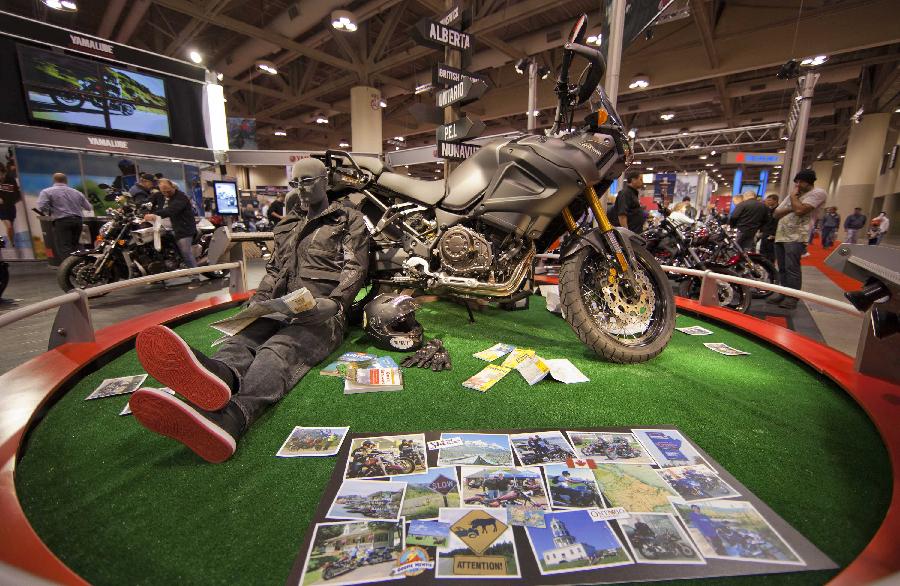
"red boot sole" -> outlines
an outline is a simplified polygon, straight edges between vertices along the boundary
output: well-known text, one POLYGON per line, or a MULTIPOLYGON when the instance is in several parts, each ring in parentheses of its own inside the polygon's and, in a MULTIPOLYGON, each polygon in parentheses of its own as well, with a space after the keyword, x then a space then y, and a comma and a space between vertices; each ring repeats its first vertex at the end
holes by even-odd
POLYGON ((129 402, 133 414, 142 426, 156 433, 173 439, 183 444, 206 461, 213 463, 220 463, 230 458, 236 450, 236 443, 233 437, 214 423, 208 420, 187 404, 168 394, 157 389, 139 389, 131 398, 129 402))
POLYGON ((147 372, 157 380, 178 393, 193 404, 205 410, 214 411, 223 408, 231 398, 231 392, 227 384, 200 364, 188 345, 180 337, 167 327, 156 325, 143 330, 137 337, 135 346, 139 360, 147 372))

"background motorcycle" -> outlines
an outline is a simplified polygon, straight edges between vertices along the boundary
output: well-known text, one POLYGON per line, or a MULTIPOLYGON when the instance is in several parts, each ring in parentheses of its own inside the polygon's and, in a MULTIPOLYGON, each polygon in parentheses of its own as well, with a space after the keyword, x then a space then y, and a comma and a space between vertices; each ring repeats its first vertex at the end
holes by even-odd
MULTIPOLYGON (((711 215, 706 221, 706 226, 709 232, 709 239, 705 244, 697 248, 697 254, 703 260, 728 267, 741 277, 776 284, 778 279, 777 269, 772 262, 761 254, 743 249, 738 243, 734 229, 726 225, 722 225, 711 215)), ((752 288, 753 298, 763 298, 771 295, 771 291, 752 288)))
POLYGON ((631 163, 633 154, 623 124, 599 83, 606 67, 601 53, 584 45, 588 18, 581 16, 567 39, 556 86, 558 102, 555 123, 547 136, 525 135, 490 142, 448 175, 447 181, 424 181, 391 172, 377 159, 354 158, 344 151, 327 151, 324 159, 329 169, 333 194, 358 192, 364 199, 360 206, 368 221, 374 242, 369 273, 370 289, 351 314, 360 315, 362 306, 382 291, 408 288, 465 299, 475 298, 514 303, 531 295, 530 281, 536 249, 545 250, 561 233, 569 234, 561 254, 560 289, 564 317, 581 340, 603 359, 623 363, 643 362, 659 355, 670 339, 674 325, 675 308, 670 284, 654 258, 644 249, 642 240, 626 229, 611 226, 599 197, 631 163), (590 62, 576 84, 569 84, 569 71, 576 54, 590 62), (600 227, 595 228, 575 222, 590 207, 600 227), (581 124, 574 121, 576 108, 597 97, 581 124))
MULTIPOLYGON (((657 225, 645 231, 642 235, 647 244, 648 250, 663 264, 700 270, 709 270, 719 274, 735 275, 734 271, 724 266, 700 259, 694 247, 704 244, 710 233, 705 226, 681 221, 682 214, 659 207, 662 218, 657 225)), ((719 305, 745 313, 749 310, 752 294, 750 287, 717 281, 717 293, 719 305)), ((679 295, 694 299, 698 299, 702 280, 698 277, 673 275, 673 279, 678 283, 679 295)))
MULTIPOLYGON (((106 201, 118 201, 120 206, 106 210, 112 218, 101 227, 93 249, 77 251, 62 261, 57 271, 57 283, 63 291, 96 286, 142 276, 186 268, 176 245, 171 230, 165 230, 143 221, 143 216, 150 211, 152 204, 135 205, 128 194, 101 184, 99 188, 107 190, 106 201)), ((210 223, 201 221, 193 246, 198 265, 206 264, 208 248, 214 228, 210 223)), ((228 271, 211 271, 203 275, 210 279, 223 277, 228 271)))

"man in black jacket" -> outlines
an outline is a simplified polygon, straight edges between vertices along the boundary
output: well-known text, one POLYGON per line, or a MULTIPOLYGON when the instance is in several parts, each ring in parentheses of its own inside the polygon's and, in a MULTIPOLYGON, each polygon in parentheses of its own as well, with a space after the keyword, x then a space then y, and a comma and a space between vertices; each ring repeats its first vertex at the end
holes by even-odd
POLYGON ((629 170, 625 175, 625 185, 619 192, 616 198, 610 220, 613 226, 626 227, 633 232, 638 233, 642 231, 645 218, 640 203, 638 192, 643 186, 641 174, 635 170, 629 170))
MULTIPOLYGON (((193 241, 197 231, 191 203, 187 196, 170 180, 166 178, 159 178, 158 183, 159 189, 165 198, 162 207, 156 210, 156 214, 146 214, 143 219, 148 222, 154 222, 157 217, 170 219, 177 246, 186 266, 194 269, 197 265, 192 249, 193 241)), ((199 275, 192 275, 189 288, 196 288, 200 284, 199 275)))
POLYGON ((729 220, 729 225, 736 227, 739 233, 738 242, 743 249, 749 252, 755 251, 755 239, 757 231, 764 225, 769 216, 769 211, 765 204, 752 192, 748 192, 743 195, 743 199, 734 209, 729 220))
POLYGON ((767 214, 766 221, 760 229, 760 254, 772 262, 775 263, 775 251, 774 242, 778 221, 773 214, 779 203, 778 195, 770 194, 765 198, 765 205, 767 214))
POLYGON ((361 212, 340 202, 329 203, 325 192, 326 168, 318 159, 304 159, 294 165, 291 195, 300 201, 274 229, 275 250, 266 268, 266 274, 249 303, 279 298, 305 287, 316 297, 316 307, 298 314, 259 318, 223 343, 212 359, 189 347, 179 336, 165 326, 153 326, 140 333, 136 341, 137 356, 149 374, 185 398, 185 402, 157 389, 140 389, 129 402, 136 419, 150 430, 180 441, 208 462, 221 462, 231 457, 236 449, 236 441, 267 408, 281 400, 315 364, 321 362, 342 343, 347 327, 346 314, 365 281, 368 259, 369 234, 361 212))

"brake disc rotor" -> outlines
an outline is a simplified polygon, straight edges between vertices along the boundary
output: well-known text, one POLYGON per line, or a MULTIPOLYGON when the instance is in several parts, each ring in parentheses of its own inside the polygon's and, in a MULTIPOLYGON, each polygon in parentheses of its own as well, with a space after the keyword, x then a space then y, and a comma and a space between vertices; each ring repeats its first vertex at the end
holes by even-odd
POLYGON ((629 281, 623 278, 618 279, 612 284, 605 282, 600 291, 610 315, 609 323, 614 328, 612 333, 623 335, 634 335, 643 333, 649 325, 652 315, 652 308, 656 302, 654 289, 649 279, 643 270, 638 269, 633 272, 633 280, 629 281))

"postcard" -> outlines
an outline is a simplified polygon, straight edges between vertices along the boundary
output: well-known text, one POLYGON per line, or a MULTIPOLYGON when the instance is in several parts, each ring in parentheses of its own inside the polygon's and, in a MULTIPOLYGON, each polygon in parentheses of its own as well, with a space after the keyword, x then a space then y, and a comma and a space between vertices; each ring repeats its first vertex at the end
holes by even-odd
POLYGON ((630 512, 656 512, 671 513, 672 509, 669 497, 678 495, 659 476, 657 470, 647 465, 598 464, 592 472, 603 495, 610 507, 623 507, 630 512))
POLYGON ((450 432, 443 432, 441 436, 441 440, 457 438, 463 441, 461 445, 442 447, 439 452, 437 462, 438 466, 474 465, 501 466, 508 466, 513 464, 513 458, 509 436, 504 434, 461 433, 450 432))
POLYGON ((691 327, 686 327, 674 328, 677 330, 688 335, 695 336, 700 336, 711 335, 714 333, 712 331, 700 326, 689 326, 691 327))
POLYGON ((651 465, 656 463, 632 433, 608 432, 593 432, 567 431, 566 433, 574 446, 576 454, 579 458, 590 458, 599 463, 642 464, 647 464, 651 465))
POLYGON ((406 435, 362 437, 353 439, 350 448, 344 476, 345 479, 360 478, 379 478, 421 473, 427 471, 426 450, 424 434, 410 434, 406 435))
POLYGON ((426 473, 403 476, 402 480, 407 483, 406 496, 403 505, 401 515, 408 520, 437 519, 440 507, 460 507, 460 490, 457 478, 456 467, 450 467, 431 467, 426 473))
POLYGON ((478 358, 485 361, 490 362, 511 352, 516 348, 512 345, 501 343, 497 343, 487 349, 474 354, 473 357, 478 358))
POLYGON ((436 578, 483 579, 494 579, 517 578, 521 576, 512 528, 505 509, 441 508, 439 520, 450 524, 448 545, 437 549, 436 578))
POLYGON ((705 347, 718 353, 729 356, 750 355, 750 353, 736 349, 727 345, 723 343, 704 343, 705 347))
POLYGON ((330 586, 377 582, 400 579, 405 576, 392 573, 405 546, 405 524, 402 518, 400 521, 377 521, 322 523, 316 524, 299 584, 303 586, 326 585, 330 586))
POLYGON ((535 466, 523 467, 504 467, 460 466, 463 507, 485 507, 492 508, 519 505, 546 510, 550 509, 548 496, 544 486, 540 467, 535 466))
POLYGON ((337 454, 349 429, 348 427, 307 427, 297 426, 292 431, 276 454, 279 457, 333 456, 337 454))
POLYGON ((410 522, 406 538, 407 545, 434 546, 446 546, 448 540, 450 528, 450 524, 443 522, 431 520, 414 520, 410 522))
MULTIPOLYGON (((132 413, 130 406, 130 401, 123 409, 119 414, 120 416, 131 415, 132 413)), ((162 387, 164 388, 155 389, 166 393, 173 396, 175 395, 175 391, 167 387, 162 387)))
POLYGON ((685 531, 677 521, 674 515, 666 513, 635 513, 618 522, 630 546, 636 562, 652 564, 702 564, 706 563, 685 531))
POLYGON ((671 502, 703 556, 708 559, 725 559, 756 562, 797 565, 806 565, 800 557, 759 512, 748 501, 720 500, 689 503, 673 498, 671 502))
POLYGON ((546 528, 525 527, 528 539, 542 575, 576 572, 632 564, 632 558, 607 521, 596 522, 591 519, 587 511, 580 510, 545 513, 546 528))
POLYGON ((544 516, 546 511, 542 509, 533 507, 529 505, 510 505, 505 508, 508 514, 510 524, 515 526, 546 527, 544 516))
POLYGON ((571 469, 565 464, 546 464, 544 469, 551 501, 551 505, 554 510, 561 509, 589 508, 598 507, 602 508, 604 504, 592 470, 585 468, 571 469))
POLYGON ((560 431, 546 431, 544 432, 533 432, 525 434, 515 434, 510 436, 515 452, 520 462, 524 465, 529 465, 558 462, 564 462, 568 459, 575 457, 574 449, 560 431))
POLYGON ((488 390, 508 373, 512 370, 501 366, 489 365, 488 366, 465 381, 461 384, 465 387, 484 392, 488 390))
POLYGON ((406 482, 370 480, 344 480, 326 516, 331 519, 390 520, 399 520, 406 488, 406 482))
POLYGON ((696 464, 708 464, 699 453, 681 433, 676 430, 656 429, 632 429, 633 434, 657 464, 663 467, 695 465, 696 464))
POLYGON ((109 379, 104 379, 98 387, 90 394, 84 400, 90 400, 131 393, 139 389, 148 376, 147 374, 142 374, 138 375, 128 376, 109 379))
POLYGON ((684 501, 689 502, 728 498, 742 495, 719 477, 716 471, 705 465, 693 465, 692 466, 661 468, 658 472, 662 479, 673 488, 684 501))

